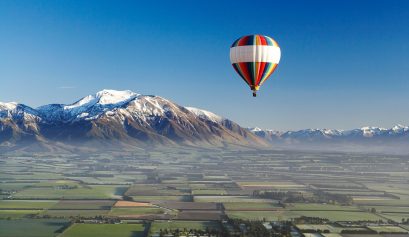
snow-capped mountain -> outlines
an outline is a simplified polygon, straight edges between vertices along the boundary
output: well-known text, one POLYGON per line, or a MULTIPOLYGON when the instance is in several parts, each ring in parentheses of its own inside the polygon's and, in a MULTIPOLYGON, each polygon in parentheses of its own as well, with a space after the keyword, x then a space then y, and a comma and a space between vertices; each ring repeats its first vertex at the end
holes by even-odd
POLYGON ((189 107, 185 108, 159 96, 142 95, 129 91, 103 90, 93 95, 89 95, 71 104, 53 104, 41 106, 35 109, 16 103, 0 103, 0 144, 17 145, 26 137, 30 137, 29 141, 54 143, 53 142, 81 145, 90 143, 94 145, 98 142, 104 144, 111 143, 133 145, 179 144, 197 146, 207 145, 216 146, 238 145, 243 146, 268 146, 267 142, 233 122, 207 111, 189 107))
POLYGON ((211 146, 223 147, 228 146, 267 147, 278 147, 283 145, 298 149, 314 147, 320 149, 338 146, 347 147, 354 147, 361 145, 376 147, 394 147, 399 146, 409 150, 409 127, 400 125, 395 126, 389 129, 374 127, 365 127, 358 129, 346 130, 324 129, 307 129, 296 131, 284 131, 264 130, 259 128, 245 129, 234 122, 208 111, 191 107, 183 107, 159 96, 143 95, 128 91, 103 90, 95 94, 86 96, 71 104, 51 104, 34 108, 14 102, 8 103, 0 103, 0 150, 5 147, 31 146, 35 144, 49 147, 53 147, 57 144, 68 144, 72 146, 105 147, 113 144, 123 146, 131 147, 147 145, 172 145, 211 146))
POLYGON ((186 107, 189 111, 193 113, 197 116, 202 119, 211 121, 216 123, 220 123, 225 119, 220 116, 217 115, 211 112, 204 110, 199 109, 192 107, 186 107))
POLYGON ((298 149, 307 150, 311 149, 315 150, 340 151, 378 152, 396 153, 403 154, 409 154, 409 127, 407 126, 397 125, 390 129, 375 127, 364 127, 357 129, 347 130, 325 129, 307 129, 295 131, 283 131, 265 130, 258 128, 249 128, 249 131, 266 140, 274 147, 289 149, 298 149))
POLYGON ((400 137, 405 138, 409 138, 409 126, 397 125, 390 129, 375 127, 363 127, 359 129, 346 130, 326 129, 307 129, 295 131, 289 131, 283 132, 271 130, 265 130, 258 128, 249 128, 249 130, 258 136, 266 139, 270 141, 280 141, 278 140, 287 141, 315 141, 319 140, 323 141, 334 140, 349 140, 351 141, 355 139, 368 140, 372 137, 372 140, 379 139, 385 139, 398 138, 400 137))
POLYGON ((33 120, 38 119, 39 115, 37 111, 27 106, 15 102, 5 103, 0 102, 0 119, 6 119, 4 118, 14 119, 33 120))
POLYGON ((38 107, 37 110, 45 120, 52 121, 60 120, 65 122, 69 121, 85 119, 90 120, 94 119, 106 112, 119 107, 135 99, 140 95, 130 91, 103 90, 93 95, 89 95, 83 98, 72 104, 67 105, 59 104, 52 104, 38 107))

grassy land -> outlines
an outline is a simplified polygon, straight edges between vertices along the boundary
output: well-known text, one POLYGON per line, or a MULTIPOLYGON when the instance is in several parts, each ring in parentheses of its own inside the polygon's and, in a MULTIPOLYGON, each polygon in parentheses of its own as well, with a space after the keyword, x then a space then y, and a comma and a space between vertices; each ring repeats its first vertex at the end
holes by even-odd
POLYGON ((109 213, 109 215, 118 216, 131 215, 135 215, 154 214, 160 214, 164 213, 164 209, 159 208, 155 207, 137 207, 133 208, 112 208, 112 209, 109 213))
POLYGON ((97 210, 99 209, 106 210, 111 208, 115 202, 116 201, 110 200, 62 200, 52 207, 52 209, 74 209, 93 210, 97 210))
POLYGON ((91 185, 87 186, 78 186, 77 188, 69 189, 57 189, 54 187, 34 187, 22 190, 13 196, 19 199, 58 199, 62 198, 67 199, 108 199, 117 197, 118 193, 118 189, 120 189, 125 186, 103 185, 91 185))
POLYGON ((277 203, 269 202, 271 203, 265 202, 258 203, 256 202, 227 202, 223 204, 226 210, 232 210, 251 209, 262 209, 281 208, 275 204, 277 203))
POLYGON ((185 201, 185 196, 132 196, 133 200, 136 201, 147 202, 162 201, 185 201))
POLYGON ((27 215, 32 214, 39 214, 45 212, 41 210, 0 210, 0 219, 4 219, 8 218, 15 219, 19 219, 27 215))
POLYGON ((405 213, 409 214, 409 206, 362 206, 362 208, 368 209, 375 208, 377 212, 386 213, 405 213))
POLYGON ((58 201, 46 200, 0 200, 0 209, 41 209, 50 208, 55 205, 58 201))
POLYGON ((409 218, 409 213, 381 213, 380 215, 388 219, 390 219, 394 221, 399 222, 403 219, 401 218, 405 218, 405 219, 409 218))
POLYGON ((172 222, 164 221, 154 221, 151 226, 150 233, 152 234, 160 231, 160 229, 182 229, 182 231, 185 227, 187 230, 192 229, 201 230, 205 230, 206 228, 213 229, 219 229, 220 227, 219 223, 218 222, 206 221, 170 221, 172 222))
POLYGON ((371 226, 367 228, 374 230, 378 233, 383 233, 381 232, 388 233, 408 233, 408 231, 398 226, 371 226))
POLYGON ((197 189, 199 190, 194 190, 191 192, 195 195, 223 195, 227 194, 227 191, 222 189, 197 189))
POLYGON ((315 210, 324 211, 332 210, 337 211, 357 211, 359 210, 358 207, 354 206, 345 206, 339 205, 325 204, 305 203, 289 203, 291 204, 286 204, 286 209, 291 210, 306 210, 311 211, 315 210))
POLYGON ((44 220, 34 219, 25 219, 21 220, 0 220, 0 237, 51 237, 56 236, 60 233, 55 232, 60 229, 65 225, 68 224, 68 220, 58 220, 48 219, 44 220))
POLYGON ((263 220, 263 218, 273 221, 278 220, 291 220, 289 219, 302 216, 315 217, 325 218, 334 221, 361 221, 368 220, 375 221, 383 218, 371 213, 362 212, 340 211, 227 211, 228 216, 231 218, 235 218, 255 220, 263 220))
POLYGON ((14 190, 16 191, 21 190, 28 187, 35 185, 37 183, 15 183, 11 182, 13 183, 0 183, 0 189, 3 190, 14 190))
POLYGON ((109 212, 109 210, 47 210, 47 211, 40 214, 44 215, 48 215, 54 217, 62 217, 67 218, 73 216, 92 217, 103 215, 107 215, 109 212))
POLYGON ((255 182, 238 182, 239 185, 243 187, 268 187, 282 189, 302 188, 304 187, 304 185, 295 183, 293 182, 288 182, 284 181, 280 182, 273 182, 257 181, 255 182))
POLYGON ((257 203, 261 203, 265 202, 270 203, 273 201, 268 199, 263 199, 253 198, 246 196, 194 196, 194 201, 197 202, 220 202, 224 203, 235 202, 243 203, 244 202, 248 203, 250 202, 257 203))
POLYGON ((59 237, 77 237, 81 236, 94 237, 113 237, 111 236, 120 237, 145 237, 144 233, 145 227, 141 224, 75 224, 68 229, 59 237))

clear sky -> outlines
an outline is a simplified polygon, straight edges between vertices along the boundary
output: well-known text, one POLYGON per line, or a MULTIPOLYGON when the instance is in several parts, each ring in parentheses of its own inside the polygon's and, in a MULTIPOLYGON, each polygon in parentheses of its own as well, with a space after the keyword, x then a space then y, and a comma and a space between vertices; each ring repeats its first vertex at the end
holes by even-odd
POLYGON ((275 129, 328 128, 348 129, 368 125, 389 127, 398 123, 409 125, 409 0, 296 1, 144 1, 79 1, 35 1, 1 0, 0 5, 0 102, 17 101, 34 107, 50 103, 70 103, 86 95, 105 89, 128 89, 138 93, 159 95, 185 106, 192 106, 209 110, 231 119, 244 126, 256 126, 275 129), (282 50, 281 62, 273 76, 262 86, 257 98, 253 98, 248 87, 236 74, 229 62, 229 47, 234 40, 241 36, 255 33, 268 35, 276 39, 282 50))

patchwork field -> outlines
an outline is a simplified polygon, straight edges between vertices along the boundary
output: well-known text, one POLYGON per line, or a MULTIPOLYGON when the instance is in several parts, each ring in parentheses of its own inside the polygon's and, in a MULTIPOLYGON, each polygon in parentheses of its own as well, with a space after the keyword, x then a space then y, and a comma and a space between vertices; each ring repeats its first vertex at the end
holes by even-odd
MULTIPOLYGON (((409 209, 408 175, 409 157, 388 155, 261 150, 226 151, 192 150, 187 148, 183 151, 170 150, 162 151, 142 151, 133 153, 68 155, 8 156, 0 155, 0 236, 36 236, 142 236, 158 234, 160 230, 167 229, 171 232, 180 229, 190 229, 203 232, 210 229, 240 233, 240 224, 251 226, 246 220, 258 220, 262 223, 271 226, 271 231, 280 229, 272 221, 297 223, 298 229, 311 232, 327 231, 319 235, 328 236, 347 235, 341 231, 360 232, 381 233, 388 232, 401 233, 408 229, 409 209), (25 228, 15 228, 23 225, 34 230, 28 233, 25 228)), ((317 236, 316 232, 303 234, 317 236)))

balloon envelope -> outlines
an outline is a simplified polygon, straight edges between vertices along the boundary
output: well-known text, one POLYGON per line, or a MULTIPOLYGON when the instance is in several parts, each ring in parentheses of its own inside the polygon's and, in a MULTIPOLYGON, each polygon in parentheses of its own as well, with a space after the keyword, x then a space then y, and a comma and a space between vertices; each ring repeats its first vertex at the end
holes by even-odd
POLYGON ((269 36, 257 35, 249 35, 237 39, 232 45, 230 49, 230 59, 233 66, 236 71, 250 87, 253 92, 254 97, 255 93, 274 71, 279 63, 281 55, 281 51, 276 41, 269 36))

